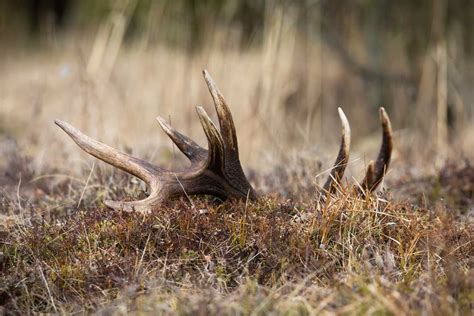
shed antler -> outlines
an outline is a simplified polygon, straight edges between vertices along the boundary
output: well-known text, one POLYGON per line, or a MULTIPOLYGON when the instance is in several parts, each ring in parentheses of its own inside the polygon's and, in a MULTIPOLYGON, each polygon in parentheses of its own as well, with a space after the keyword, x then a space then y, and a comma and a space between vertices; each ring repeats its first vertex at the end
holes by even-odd
POLYGON ((141 179, 150 186, 150 195, 143 200, 127 202, 115 201, 105 201, 106 205, 114 209, 147 213, 167 200, 185 195, 208 194, 222 199, 233 198, 246 198, 253 200, 257 199, 257 194, 247 180, 240 164, 237 138, 231 113, 224 98, 207 71, 203 70, 203 74, 211 95, 213 99, 220 126, 220 132, 216 127, 202 107, 195 107, 208 141, 208 150, 202 148, 192 140, 171 127, 163 118, 158 117, 158 121, 164 131, 191 162, 191 166, 183 171, 169 171, 122 152, 88 137, 66 122, 56 120, 55 123, 61 128, 75 141, 78 146, 88 153, 101 160, 141 179))
MULTIPOLYGON (((192 140, 171 127, 163 118, 158 117, 158 121, 164 131, 191 162, 191 167, 182 171, 171 171, 153 165, 145 161, 122 152, 88 137, 66 122, 55 120, 56 124, 66 132, 76 143, 82 149, 93 156, 141 179, 150 186, 150 195, 143 200, 126 202, 105 200, 106 205, 116 210, 133 211, 147 213, 169 199, 183 196, 203 194, 211 195, 221 199, 234 198, 257 200, 257 195, 245 176, 240 163, 237 138, 235 128, 230 110, 223 96, 206 70, 203 74, 213 100, 219 121, 220 132, 216 127, 202 107, 195 107, 208 141, 208 150, 202 148, 192 140)), ((371 161, 368 166, 365 178, 361 185, 361 192, 373 192, 382 180, 389 165, 392 147, 392 132, 390 122, 385 110, 381 108, 380 113, 383 129, 383 140, 379 155, 375 163, 371 161)), ((350 127, 344 112, 339 107, 339 114, 342 124, 342 135, 339 153, 324 188, 325 195, 333 193, 342 178, 349 159, 350 143, 350 127)))
MULTIPOLYGON (((385 110, 382 106, 379 112, 383 131, 382 138, 382 142, 376 162, 370 161, 367 167, 366 174, 357 191, 362 194, 375 191, 378 186, 382 181, 389 167, 393 145, 391 123, 385 110)), ((339 107, 339 114, 343 127, 343 131, 339 153, 329 176, 323 188, 324 197, 335 192, 338 184, 342 178, 349 159, 350 143, 350 129, 349 124, 342 110, 339 107)))

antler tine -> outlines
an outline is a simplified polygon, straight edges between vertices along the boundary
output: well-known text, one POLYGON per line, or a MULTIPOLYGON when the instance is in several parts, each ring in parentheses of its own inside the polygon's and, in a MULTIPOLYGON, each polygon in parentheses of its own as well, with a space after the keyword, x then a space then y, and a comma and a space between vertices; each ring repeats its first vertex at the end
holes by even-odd
POLYGON ((121 201, 105 200, 104 204, 108 207, 115 210, 119 210, 127 212, 138 212, 144 214, 150 213, 153 208, 159 206, 163 201, 164 197, 159 194, 159 189, 160 185, 157 183, 153 184, 155 185, 151 185, 151 192, 149 196, 144 199, 136 201, 121 201))
POLYGON ((160 169, 145 161, 119 151, 107 145, 93 139, 84 134, 66 122, 59 120, 55 120, 55 124, 57 125, 69 135, 78 146, 86 152, 99 159, 111 165, 129 173, 139 178, 149 184, 153 181, 153 178, 159 173, 160 169))
POLYGON ((183 154, 185 154, 192 163, 199 163, 207 157, 207 150, 201 147, 191 139, 178 131, 169 125, 166 120, 161 117, 157 117, 158 122, 163 130, 171 139, 177 146, 183 154))
POLYGON ((219 173, 223 174, 224 170, 225 156, 224 145, 222 137, 218 130, 206 112, 203 107, 197 105, 196 110, 205 133, 208 140, 208 155, 206 167, 207 167, 219 173))
POLYGON ((349 159, 351 136, 350 125, 342 109, 338 108, 339 115, 342 125, 342 133, 340 147, 339 152, 333 167, 329 176, 323 188, 325 194, 333 193, 336 188, 335 184, 341 180, 345 171, 349 159))
POLYGON ((378 156, 375 164, 369 164, 369 168, 367 170, 366 175, 362 183, 363 189, 373 192, 382 181, 385 174, 388 169, 390 162, 393 145, 393 135, 390 120, 384 108, 382 106, 379 111, 380 115, 380 118, 383 130, 382 138, 382 142, 378 156))
POLYGON ((203 74, 210 93, 213 99, 219 122, 222 137, 225 145, 225 149, 227 153, 231 155, 232 158, 238 158, 238 144, 237 139, 236 132, 233 120, 230 110, 222 94, 213 80, 207 70, 203 70, 203 74))

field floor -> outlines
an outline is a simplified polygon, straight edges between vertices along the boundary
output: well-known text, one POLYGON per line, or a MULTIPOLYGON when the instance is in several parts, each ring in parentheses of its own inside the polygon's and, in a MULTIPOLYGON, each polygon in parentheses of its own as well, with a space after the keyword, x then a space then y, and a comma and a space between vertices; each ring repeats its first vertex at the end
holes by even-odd
MULTIPOLYGON (((430 174, 406 175, 385 184, 386 189, 368 198, 357 196, 350 185, 341 188, 333 198, 323 203, 319 202, 313 174, 284 172, 280 170, 266 174, 250 172, 257 189, 265 187, 267 192, 257 203, 235 202, 220 203, 211 199, 178 200, 146 216, 117 212, 106 208, 101 201, 106 197, 133 199, 144 195, 142 186, 132 178, 96 163, 92 169, 84 168, 83 177, 77 178, 49 167, 40 176, 30 170, 30 160, 16 148, 2 143, 4 161, 0 174, 0 311, 9 314, 23 314, 31 312, 96 312, 100 314, 124 314, 128 312, 156 314, 290 314, 465 315, 472 313, 474 298, 473 196, 474 168, 469 161, 455 162, 447 160, 439 170, 430 174), (271 188, 273 178, 278 180, 276 191, 271 188), (294 182, 310 184, 295 188, 294 182)), ((410 170, 407 166, 397 165, 398 170, 410 170)))

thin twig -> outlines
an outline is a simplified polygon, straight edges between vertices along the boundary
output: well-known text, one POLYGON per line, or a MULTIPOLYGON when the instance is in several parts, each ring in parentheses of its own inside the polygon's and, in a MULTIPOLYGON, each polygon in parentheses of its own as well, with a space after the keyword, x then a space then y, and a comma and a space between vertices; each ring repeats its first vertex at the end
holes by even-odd
POLYGON ((83 190, 82 191, 80 198, 77 205, 77 208, 79 208, 88 185, 94 169, 95 167, 95 162, 93 162, 93 164, 87 179, 83 190))
POLYGON ((41 278, 44 283, 48 293, 50 300, 55 312, 57 313, 57 309, 55 305, 54 300, 51 293, 48 283, 40 266, 41 265, 38 265, 39 269, 39 271, 41 278))
POLYGON ((187 193, 184 187, 181 182, 177 176, 178 175, 175 175, 176 179, 180 185, 185 195, 189 201, 191 205, 193 210, 195 209, 195 206, 193 202, 187 193))
POLYGON ((147 246, 149 242, 151 234, 152 233, 149 233, 143 250, 141 255, 136 271, 135 276, 136 278, 139 272, 141 267, 141 266, 143 262, 144 256, 146 252, 147 246))
POLYGON ((19 181, 17 187, 16 196, 17 194, 17 201, 20 213, 21 213, 22 209, 20 193, 21 179, 22 179, 21 174, 20 172, 19 177, 19 181))

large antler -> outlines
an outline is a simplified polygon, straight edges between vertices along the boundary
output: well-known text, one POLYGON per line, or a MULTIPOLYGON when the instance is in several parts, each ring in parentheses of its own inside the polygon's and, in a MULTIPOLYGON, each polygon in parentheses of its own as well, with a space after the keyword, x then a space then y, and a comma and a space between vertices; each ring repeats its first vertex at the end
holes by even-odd
POLYGON ((105 162, 139 178, 150 186, 150 195, 143 200, 127 202, 113 201, 105 201, 106 205, 114 209, 128 211, 136 211, 146 213, 169 199, 187 195, 205 194, 215 196, 222 199, 233 198, 246 198, 252 200, 257 199, 257 194, 247 180, 240 164, 236 132, 230 110, 224 98, 207 71, 203 70, 204 77, 213 99, 220 126, 220 132, 216 127, 202 107, 195 107, 208 141, 208 150, 202 148, 192 140, 171 127, 163 118, 158 117, 158 121, 164 131, 191 162, 191 167, 183 171, 169 171, 122 152, 88 137, 66 122, 55 120, 56 124, 66 132, 84 151, 105 162))
MULTIPOLYGON (((183 171, 169 171, 122 152, 88 137, 66 122, 56 120, 55 123, 61 128, 86 152, 107 163, 131 174, 143 180, 150 188, 150 195, 143 200, 127 202, 111 201, 105 201, 106 205, 113 209, 129 211, 148 212, 167 200, 181 196, 204 194, 215 196, 222 199, 233 198, 241 198, 253 200, 257 199, 257 194, 247 180, 240 164, 237 137, 230 109, 221 93, 206 70, 203 74, 213 100, 219 121, 220 132, 216 127, 202 107, 195 107, 208 141, 208 150, 202 148, 192 140, 171 127, 163 118, 158 117, 158 121, 164 131, 191 162, 191 166, 183 171)), ((365 177, 359 189, 360 193, 373 192, 382 181, 389 165, 392 147, 392 131, 390 121, 384 109, 380 108, 380 114, 383 130, 383 136, 381 148, 376 162, 371 161, 368 165, 365 177)), ((323 189, 324 196, 333 194, 341 180, 349 160, 351 133, 348 121, 343 111, 339 108, 339 114, 342 124, 342 133, 340 149, 333 167, 323 189)))
MULTIPOLYGON (((383 130, 381 147, 376 162, 370 161, 367 167, 365 178, 360 184, 359 193, 371 192, 375 191, 379 184, 382 182, 383 178, 387 171, 389 166, 393 144, 391 123, 385 110, 382 106, 380 109, 380 118, 383 130)), ((339 108, 339 115, 343 126, 341 143, 339 153, 329 176, 323 188, 323 196, 327 196, 333 193, 336 189, 342 178, 349 159, 350 145, 350 128, 347 119, 342 110, 339 108)))

